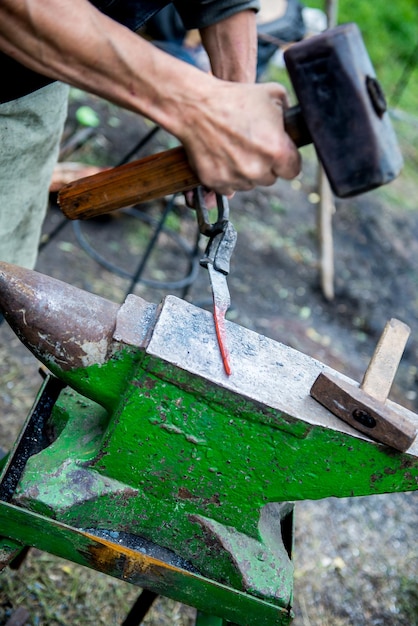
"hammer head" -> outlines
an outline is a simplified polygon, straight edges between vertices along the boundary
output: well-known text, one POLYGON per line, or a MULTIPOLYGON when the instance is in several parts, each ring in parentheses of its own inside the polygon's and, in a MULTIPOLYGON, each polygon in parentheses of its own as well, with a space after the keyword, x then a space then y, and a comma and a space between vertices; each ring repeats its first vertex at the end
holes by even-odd
POLYGON ((403 161, 386 107, 386 102, 358 28, 355 24, 345 24, 293 45, 284 53, 285 61, 305 122, 334 192, 338 197, 349 197, 372 189, 391 181, 399 174, 403 161))

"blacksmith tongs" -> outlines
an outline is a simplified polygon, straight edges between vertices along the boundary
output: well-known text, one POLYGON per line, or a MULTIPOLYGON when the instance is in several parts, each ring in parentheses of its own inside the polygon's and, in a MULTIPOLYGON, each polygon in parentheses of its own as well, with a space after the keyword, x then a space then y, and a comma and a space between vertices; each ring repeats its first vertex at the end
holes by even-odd
POLYGON ((218 214, 216 222, 210 223, 208 213, 203 194, 203 190, 200 186, 194 193, 194 201, 200 233, 210 238, 206 248, 204 256, 200 261, 200 265, 208 269, 213 299, 213 314, 216 333, 225 371, 227 375, 231 374, 229 355, 226 342, 225 316, 230 304, 230 296, 226 278, 230 268, 230 260, 236 243, 237 235, 235 228, 229 220, 229 205, 226 197, 216 193, 217 207, 218 214))

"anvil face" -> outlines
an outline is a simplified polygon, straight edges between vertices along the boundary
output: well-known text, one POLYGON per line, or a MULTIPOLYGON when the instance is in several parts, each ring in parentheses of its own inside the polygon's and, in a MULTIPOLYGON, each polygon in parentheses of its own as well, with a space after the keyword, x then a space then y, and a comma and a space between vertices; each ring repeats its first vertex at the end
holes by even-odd
MULTIPOLYGON (((224 374, 211 314, 177 298, 168 296, 158 308, 132 295, 121 308, 78 290, 62 300, 63 284, 23 270, 18 271, 3 266, 4 298, 7 303, 6 318, 23 339, 30 325, 30 348, 71 390, 62 392, 49 420, 50 444, 28 460, 12 499, 13 504, 90 532, 130 533, 172 551, 206 577, 287 610, 292 600, 291 535, 288 522, 291 511, 288 501, 369 494, 417 489, 417 445, 402 454, 371 441, 340 421, 309 396, 310 387, 321 371, 333 372, 319 362, 288 347, 230 322, 227 326, 232 368, 231 377, 224 374), (84 332, 83 316, 95 316, 96 326, 94 338, 84 332), (85 352, 97 355, 97 362, 85 361, 85 352)), ((417 417, 400 407, 413 421, 417 417)))

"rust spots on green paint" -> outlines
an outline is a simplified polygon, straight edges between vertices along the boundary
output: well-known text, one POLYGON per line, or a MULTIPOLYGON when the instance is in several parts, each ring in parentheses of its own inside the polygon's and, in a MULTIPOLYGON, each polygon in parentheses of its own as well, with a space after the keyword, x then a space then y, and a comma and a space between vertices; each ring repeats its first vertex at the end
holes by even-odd
POLYGON ((92 568, 102 572, 128 580, 134 580, 135 575, 145 576, 151 580, 161 579, 165 570, 179 572, 179 569, 155 558, 124 546, 115 544, 110 541, 103 538, 100 538, 85 532, 80 533, 90 541, 87 551, 89 561, 92 568))

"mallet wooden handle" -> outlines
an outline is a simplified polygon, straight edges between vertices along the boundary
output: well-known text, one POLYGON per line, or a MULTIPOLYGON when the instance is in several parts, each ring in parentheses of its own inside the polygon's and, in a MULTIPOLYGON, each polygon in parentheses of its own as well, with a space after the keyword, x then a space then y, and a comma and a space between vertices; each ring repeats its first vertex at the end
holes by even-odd
MULTIPOLYGON (((71 219, 88 219, 130 205, 148 201, 163 196, 192 189, 200 184, 196 175, 190 167, 183 147, 179 147, 155 154, 145 158, 128 163, 70 183, 61 188, 58 195, 58 202, 65 216, 71 219)), ((295 106, 285 111, 285 129, 298 147, 308 144, 311 140, 299 107, 295 106)))
POLYGON ((318 376, 311 389, 311 395, 333 413, 358 430, 379 441, 401 451, 406 451, 413 443, 417 435, 417 424, 406 416, 395 410, 386 402, 389 393, 401 358, 410 333, 410 328, 399 320, 391 319, 386 325, 362 381, 359 387, 331 374, 322 373, 318 376))

